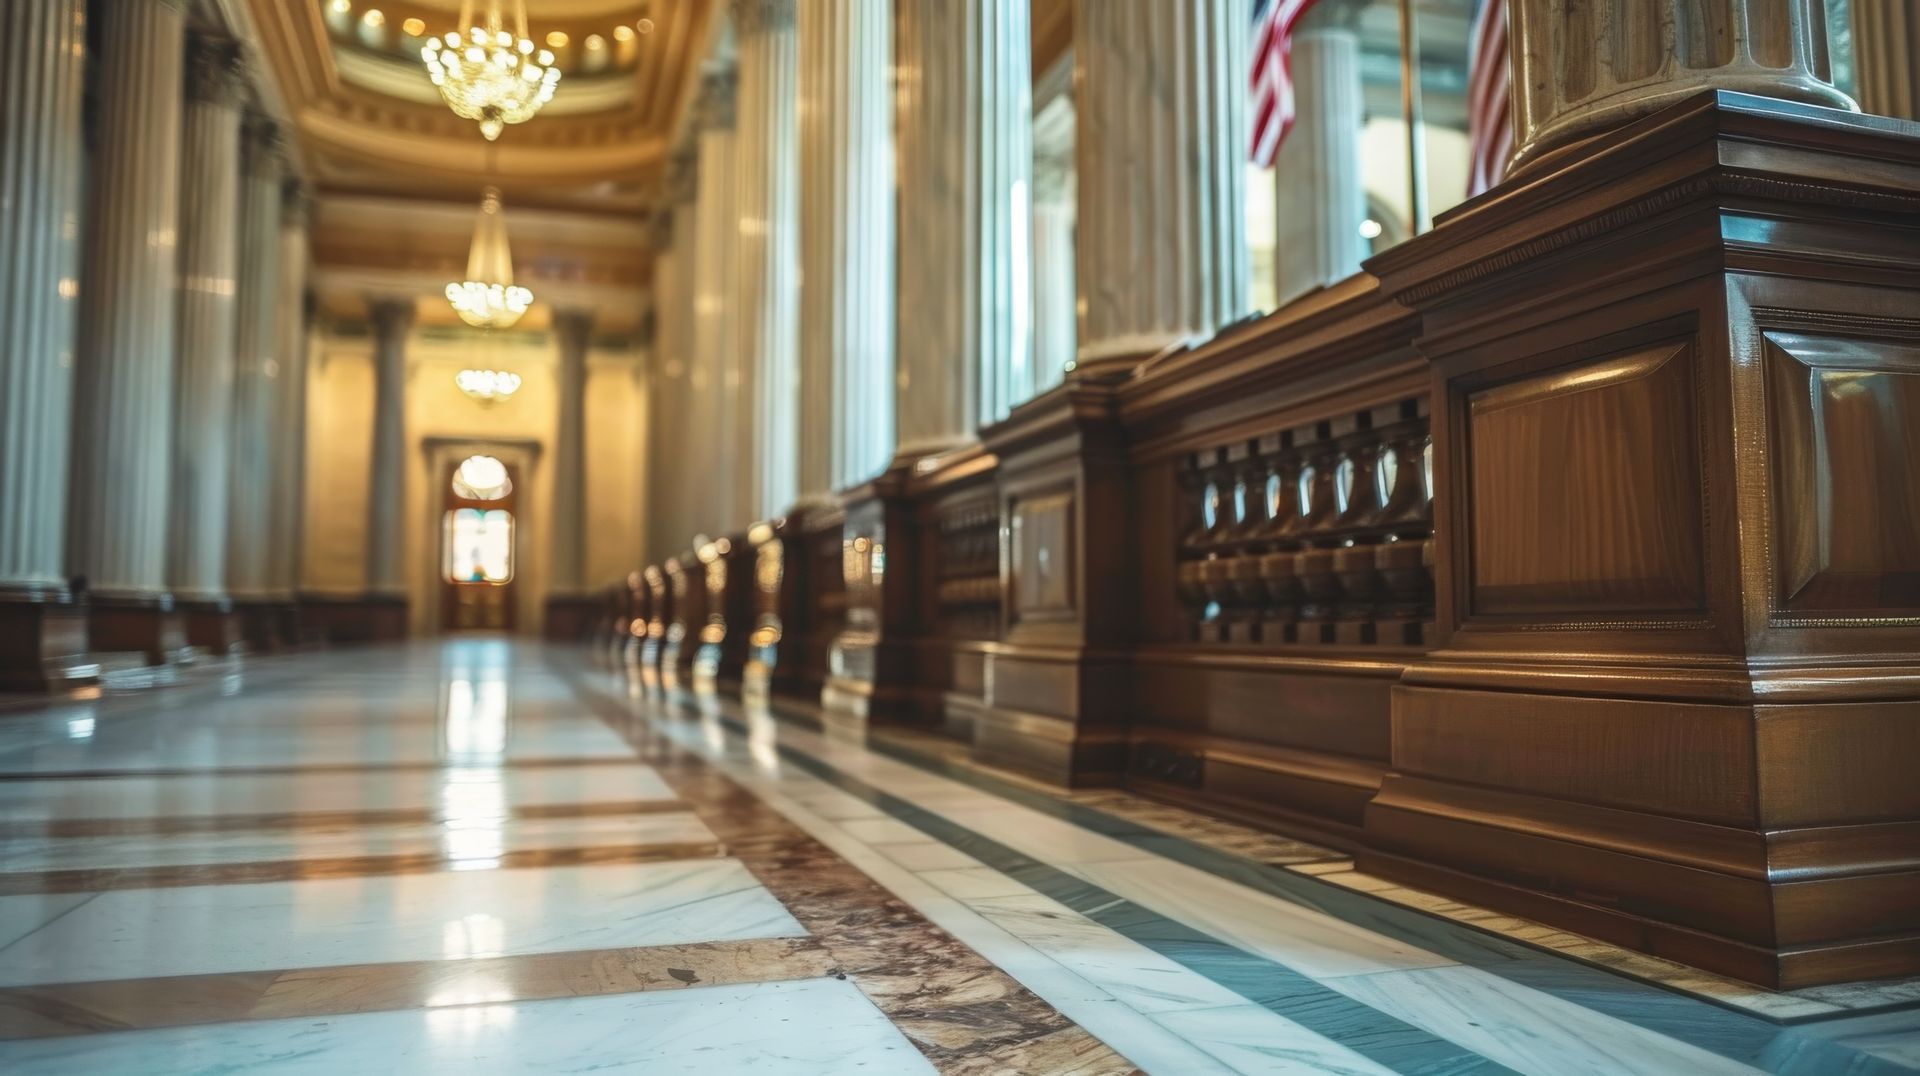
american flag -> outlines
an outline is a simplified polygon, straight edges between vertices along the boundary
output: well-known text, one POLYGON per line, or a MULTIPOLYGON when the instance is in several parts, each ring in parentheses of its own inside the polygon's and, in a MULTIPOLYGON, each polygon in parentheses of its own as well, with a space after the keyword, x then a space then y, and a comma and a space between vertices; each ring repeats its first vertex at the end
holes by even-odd
POLYGON ((1506 0, 1483 0, 1473 24, 1469 65, 1469 111, 1470 169, 1468 196, 1478 195, 1504 179, 1514 142, 1509 101, 1510 74, 1507 44, 1506 0))
POLYGON ((1260 167, 1271 166, 1280 145, 1295 118, 1294 96, 1290 75, 1291 36, 1297 23, 1315 0, 1254 0, 1250 80, 1252 117, 1250 158, 1260 167))

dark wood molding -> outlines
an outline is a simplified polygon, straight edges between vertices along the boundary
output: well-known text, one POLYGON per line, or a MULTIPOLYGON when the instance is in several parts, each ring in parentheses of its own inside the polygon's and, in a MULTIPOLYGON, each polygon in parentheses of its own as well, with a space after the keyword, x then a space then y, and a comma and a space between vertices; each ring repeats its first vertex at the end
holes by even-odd
POLYGON ((90 684, 98 678, 99 666, 90 660, 87 608, 63 586, 0 586, 0 691, 45 692, 90 684))

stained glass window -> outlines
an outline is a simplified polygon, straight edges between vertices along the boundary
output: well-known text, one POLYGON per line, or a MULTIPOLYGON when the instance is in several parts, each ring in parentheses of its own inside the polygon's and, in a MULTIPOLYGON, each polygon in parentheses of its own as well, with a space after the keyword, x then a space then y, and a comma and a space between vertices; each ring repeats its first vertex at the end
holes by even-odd
POLYGON ((513 514, 503 509, 483 509, 464 507, 448 511, 445 516, 444 571, 449 582, 499 585, 511 581, 513 573, 513 514))

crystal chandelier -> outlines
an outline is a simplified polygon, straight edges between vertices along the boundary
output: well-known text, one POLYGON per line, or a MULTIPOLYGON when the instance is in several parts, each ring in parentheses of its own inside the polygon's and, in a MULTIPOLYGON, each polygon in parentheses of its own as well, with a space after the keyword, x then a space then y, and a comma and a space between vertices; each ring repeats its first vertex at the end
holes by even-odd
POLYGON ((465 395, 485 405, 510 398, 522 384, 522 377, 508 370, 474 369, 461 369, 455 376, 456 385, 465 395))
POLYGON ((516 27, 512 33, 505 28, 500 0, 487 0, 483 22, 476 25, 473 16, 474 0, 463 0, 458 30, 427 41, 421 55, 431 80, 450 109, 457 115, 477 121, 486 140, 497 139, 505 125, 526 122, 553 96, 560 74, 551 51, 538 48, 528 36, 524 0, 513 0, 516 27))
POLYGON ((514 286, 511 257, 499 190, 488 186, 483 192, 471 247, 466 280, 446 285, 446 297, 462 320, 475 327, 505 329, 515 324, 527 310, 534 296, 528 288, 514 286))

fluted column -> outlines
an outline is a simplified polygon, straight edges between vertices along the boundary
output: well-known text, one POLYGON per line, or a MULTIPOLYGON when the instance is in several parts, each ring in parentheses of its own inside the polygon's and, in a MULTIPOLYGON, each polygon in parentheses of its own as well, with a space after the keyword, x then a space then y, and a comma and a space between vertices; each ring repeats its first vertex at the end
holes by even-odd
POLYGON ((890 69, 892 60, 891 0, 808 0, 799 10, 800 68, 798 79, 802 293, 800 316, 800 492, 805 499, 857 484, 884 469, 893 452, 894 206, 890 69))
POLYGON ((1283 303, 1317 287, 1332 284, 1358 271, 1367 248, 1358 228, 1365 218, 1365 194, 1360 168, 1359 137, 1364 118, 1357 32, 1344 26, 1301 29, 1292 38, 1291 69, 1296 111, 1295 122, 1275 157, 1276 208, 1275 274, 1277 299, 1283 303))
POLYGON ((375 337, 374 363, 373 442, 370 463, 366 561, 366 588, 369 595, 385 599, 404 599, 407 588, 405 558, 405 398, 408 340, 416 313, 412 299, 385 299, 370 303, 370 317, 375 337))
POLYGON ((1246 64, 1249 6, 1241 0, 1074 0, 1073 21, 1076 97, 1078 214, 1076 283, 1085 311, 1078 356, 1081 367, 1137 359, 1181 340, 1205 336, 1246 313, 1249 260, 1244 234, 1244 167, 1247 153, 1246 64))
POLYGON ((752 408, 748 457, 753 479, 732 516, 739 523, 776 517, 791 505, 798 493, 798 151, 795 112, 798 57, 794 0, 732 0, 738 55, 736 170, 738 221, 737 306, 743 371, 752 408))
POLYGON ((548 587, 553 594, 576 595, 585 586, 585 417, 586 363, 591 340, 593 318, 592 311, 560 311, 555 314, 554 327, 558 345, 558 411, 552 477, 552 548, 548 587))
POLYGON ((238 45, 228 40, 197 37, 190 43, 183 146, 178 345, 178 390, 174 447, 169 579, 177 599, 220 603, 225 597, 231 431, 234 397, 235 301, 238 260, 237 208, 240 173, 240 127, 243 84, 238 45))
POLYGON ((899 250, 897 428, 899 457, 922 454, 961 442, 981 423, 995 421, 1010 405, 1009 381, 1028 364, 1030 340, 1026 263, 1031 145, 1031 76, 1029 8, 1025 0, 904 0, 898 7, 899 250))
POLYGON ((687 444, 694 455, 683 464, 695 473, 687 502, 693 526, 707 533, 720 533, 737 522, 728 517, 737 500, 743 454, 739 399, 744 380, 738 367, 732 283, 738 243, 735 173, 734 80, 731 70, 707 74, 698 106, 698 167, 693 244, 694 294, 693 354, 689 371, 689 422, 693 437, 687 444))
MULTIPOLYGON (((100 6, 98 107, 81 297, 70 535, 70 564, 96 595, 147 600, 166 594, 166 555, 175 387, 174 365, 180 148, 184 46, 184 10, 179 0, 124 0, 100 6)), ((9 11, 38 5, 8 4, 9 11)))
POLYGON ((280 212, 283 176, 280 139, 275 125, 261 116, 249 117, 244 127, 239 203, 239 279, 236 301, 236 359, 234 369, 228 543, 228 587, 236 598, 262 602, 272 593, 272 564, 273 443, 286 434, 276 423, 279 365, 278 287, 280 212))
POLYGON ((1910 0, 1851 0, 1855 65, 1861 108, 1868 113, 1920 120, 1920 9, 1910 0))
POLYGON ((1513 59, 1514 171, 1522 170, 1552 150, 1576 143, 1650 114, 1686 96, 1707 89, 1730 90, 1852 110, 1853 102, 1830 82, 1823 5, 1819 0, 1600 0, 1573 6, 1560 0, 1509 0, 1510 43, 1513 59))
POLYGON ((656 206, 654 291, 656 324, 648 398, 651 416, 649 421, 647 563, 659 564, 680 551, 695 527, 689 502, 694 481, 688 455, 696 441, 691 420, 693 402, 690 381, 694 342, 695 190, 697 183, 697 153, 690 145, 670 157, 660 206, 656 206))
POLYGON ((278 293, 276 319, 278 373, 274 409, 274 435, 270 441, 272 452, 272 485, 268 579, 271 592, 281 601, 293 600, 299 589, 303 536, 308 339, 309 195, 298 181, 290 177, 283 183, 278 238, 278 293))
POLYGON ((1034 395, 1060 384, 1075 358, 1077 339, 1077 313, 1074 281, 1075 255, 1075 212, 1070 200, 1038 202, 1033 209, 1033 260, 1034 359, 1032 380, 1024 395, 1034 395))
POLYGON ((85 44, 83 0, 50 0, 0 8, 0 213, 0 590, 64 594, 66 576, 63 567, 74 356, 74 308, 80 190, 82 81, 85 44))

